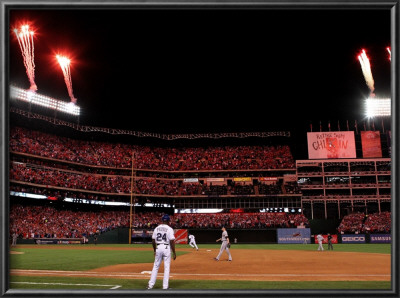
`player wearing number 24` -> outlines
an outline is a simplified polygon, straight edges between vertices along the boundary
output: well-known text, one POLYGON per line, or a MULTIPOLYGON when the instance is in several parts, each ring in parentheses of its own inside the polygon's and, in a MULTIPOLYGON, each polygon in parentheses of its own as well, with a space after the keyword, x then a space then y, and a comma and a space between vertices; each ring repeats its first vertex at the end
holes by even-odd
POLYGON ((162 217, 162 224, 158 225, 155 229, 153 233, 152 240, 152 244, 154 252, 155 259, 150 279, 148 285, 147 289, 152 289, 154 286, 157 278, 158 272, 160 266, 162 261, 164 261, 164 270, 163 285, 163 289, 168 289, 169 287, 170 264, 171 258, 171 250, 173 260, 177 259, 176 258, 174 230, 168 225, 170 218, 167 214, 162 217))

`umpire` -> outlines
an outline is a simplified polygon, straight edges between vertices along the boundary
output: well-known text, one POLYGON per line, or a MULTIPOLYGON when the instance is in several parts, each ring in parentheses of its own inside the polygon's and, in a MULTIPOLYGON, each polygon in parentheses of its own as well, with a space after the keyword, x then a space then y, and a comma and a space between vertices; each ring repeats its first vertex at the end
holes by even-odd
POLYGON ((329 232, 327 236, 328 240, 328 250, 331 250, 329 249, 333 250, 332 239, 333 238, 331 234, 329 232))

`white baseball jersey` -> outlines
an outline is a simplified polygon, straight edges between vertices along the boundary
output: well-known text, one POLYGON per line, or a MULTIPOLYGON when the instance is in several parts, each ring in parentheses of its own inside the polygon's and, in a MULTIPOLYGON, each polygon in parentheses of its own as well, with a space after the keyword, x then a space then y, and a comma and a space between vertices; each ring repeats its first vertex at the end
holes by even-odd
POLYGON ((223 241, 227 241, 228 235, 227 231, 223 231, 221 239, 223 241))
POLYGON ((226 230, 222 232, 221 241, 222 242, 219 254, 218 255, 216 258, 216 260, 219 260, 221 255, 222 255, 223 251, 226 251, 228 255, 228 260, 232 261, 232 256, 231 256, 229 248, 227 247, 228 243, 227 241, 228 235, 227 231, 226 230))
POLYGON ((156 227, 153 233, 152 238, 153 239, 155 239, 157 245, 161 244, 165 244, 169 245, 170 244, 170 240, 175 240, 174 232, 172 228, 169 226, 164 224, 160 224, 160 225, 156 227))
POLYGON ((164 260, 164 270, 163 285, 163 289, 167 289, 169 284, 170 267, 171 257, 171 253, 170 240, 175 240, 174 231, 170 226, 164 224, 160 224, 160 225, 156 227, 153 233, 152 239, 154 239, 157 246, 155 255, 155 259, 149 283, 149 287, 152 288, 155 284, 158 273, 158 271, 162 261, 164 260))
POLYGON ((190 234, 189 237, 189 245, 192 247, 197 249, 198 251, 198 248, 195 240, 195 236, 190 234))
POLYGON ((324 249, 322 245, 324 237, 323 239, 323 236, 320 234, 317 235, 318 245, 319 243, 318 250, 319 250, 323 251, 324 249))

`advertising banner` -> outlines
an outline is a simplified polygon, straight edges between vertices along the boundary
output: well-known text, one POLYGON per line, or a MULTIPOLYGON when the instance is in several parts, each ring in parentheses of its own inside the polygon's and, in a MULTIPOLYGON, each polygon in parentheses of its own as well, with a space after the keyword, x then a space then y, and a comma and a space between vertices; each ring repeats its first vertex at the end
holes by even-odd
POLYGON ((198 178, 184 178, 183 182, 186 183, 197 183, 199 182, 198 178))
POLYGON ((362 149, 363 157, 366 158, 382 157, 381 140, 379 131, 361 131, 361 137, 362 149))
POLYGON ((277 231, 277 239, 279 244, 297 243, 298 244, 307 243, 307 244, 311 243, 310 228, 304 228, 300 229, 292 228, 278 228, 277 231))
POLYGON ((263 181, 276 181, 279 179, 276 177, 260 177, 260 179, 258 180, 263 181))
POLYGON ((349 158, 356 158, 356 149, 355 142, 354 131, 336 131, 331 132, 307 132, 308 147, 308 151, 309 159, 349 158))
MULTIPOLYGON (((333 244, 337 244, 338 242, 338 240, 337 235, 330 235, 332 236, 331 243, 333 244)), ((322 235, 323 237, 323 244, 328 244, 328 235, 322 235)), ((318 235, 314 235, 314 239, 315 243, 318 243, 317 236, 318 235)))
POLYGON ((225 180, 225 178, 207 178, 207 182, 224 182, 225 180))
POLYGON ((391 243, 391 234, 370 234, 370 243, 391 243))
POLYGON ((356 244, 359 243, 366 243, 366 238, 364 234, 343 234, 342 236, 341 234, 341 239, 342 243, 356 244))
POLYGON ((288 174, 284 174, 284 182, 297 182, 298 179, 296 175, 288 174))
POLYGON ((188 244, 188 230, 184 229, 174 229, 175 242, 179 244, 188 244))
POLYGON ((233 181, 238 182, 251 182, 251 177, 235 177, 234 176, 233 181))
POLYGON ((37 244, 82 244, 84 240, 83 238, 35 238, 34 241, 37 244))

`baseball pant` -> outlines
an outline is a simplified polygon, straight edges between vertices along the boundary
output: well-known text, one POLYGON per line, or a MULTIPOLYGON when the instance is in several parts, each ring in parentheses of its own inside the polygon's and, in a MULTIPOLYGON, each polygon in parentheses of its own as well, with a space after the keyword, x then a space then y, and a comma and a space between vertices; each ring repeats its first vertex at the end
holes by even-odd
POLYGON ((191 242, 188 244, 192 247, 195 247, 197 250, 198 248, 195 242, 191 242))
POLYGON ((231 256, 229 248, 227 246, 227 241, 223 241, 221 245, 220 251, 217 257, 216 258, 218 261, 219 259, 222 254, 224 250, 228 253, 229 259, 230 260, 232 260, 232 256, 231 256))
POLYGON ((150 280, 148 284, 148 286, 152 289, 155 284, 157 278, 158 272, 160 266, 162 261, 164 261, 164 270, 163 285, 163 289, 168 289, 169 285, 170 266, 171 258, 171 250, 169 246, 170 245, 160 244, 157 246, 155 258, 150 280))
POLYGON ((317 242, 319 243, 318 250, 322 250, 323 252, 324 249, 322 245, 322 241, 319 241, 321 242, 317 242))

